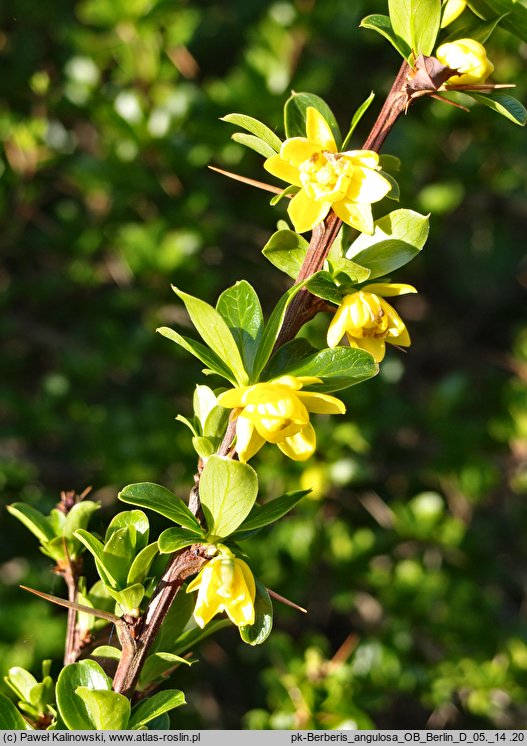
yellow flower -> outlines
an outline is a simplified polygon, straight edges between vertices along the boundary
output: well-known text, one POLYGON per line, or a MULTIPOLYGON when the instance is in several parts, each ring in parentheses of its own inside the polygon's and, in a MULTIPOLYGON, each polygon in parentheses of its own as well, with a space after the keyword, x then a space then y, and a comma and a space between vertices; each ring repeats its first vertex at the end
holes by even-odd
POLYGON ((460 75, 453 75, 447 80, 447 84, 474 84, 483 83, 494 70, 494 66, 487 57, 485 47, 476 40, 467 38, 443 44, 437 49, 435 56, 442 64, 458 71, 460 75))
POLYGON ((361 290, 344 297, 331 322, 327 334, 328 347, 335 348, 345 334, 351 347, 364 349, 372 355, 377 363, 385 357, 385 342, 407 347, 411 344, 409 335, 404 323, 393 307, 386 302, 382 296, 392 296, 417 292, 412 286, 404 284, 375 283, 366 286, 361 290))
POLYGON ((445 0, 441 23, 441 28, 445 28, 458 18, 465 9, 467 4, 465 0, 445 0))
POLYGON ((342 221, 370 235, 374 230, 371 204, 380 200, 390 191, 391 185, 379 172, 379 158, 376 152, 365 150, 350 151, 339 153, 330 127, 316 108, 308 107, 306 111, 306 137, 296 137, 288 139, 283 143, 279 154, 268 158, 264 164, 265 169, 278 178, 302 188, 289 202, 288 213, 296 231, 303 234, 325 219, 331 207, 342 221))
POLYGON ((226 547, 222 547, 219 554, 208 563, 188 586, 187 593, 199 590, 194 611, 194 617, 198 625, 202 628, 217 614, 225 611, 233 623, 238 627, 254 624, 255 615, 254 604, 256 590, 254 577, 248 565, 242 560, 234 556, 226 547))
POLYGON ((218 402, 223 408, 237 408, 236 447, 240 461, 246 462, 267 442, 277 444, 281 451, 293 460, 302 461, 307 460, 314 452, 316 445, 316 435, 309 418, 309 412, 326 414, 345 413, 345 406, 340 400, 327 394, 301 391, 303 386, 315 383, 321 383, 321 379, 314 377, 297 377, 285 375, 273 381, 235 388, 222 393, 218 398, 218 402))

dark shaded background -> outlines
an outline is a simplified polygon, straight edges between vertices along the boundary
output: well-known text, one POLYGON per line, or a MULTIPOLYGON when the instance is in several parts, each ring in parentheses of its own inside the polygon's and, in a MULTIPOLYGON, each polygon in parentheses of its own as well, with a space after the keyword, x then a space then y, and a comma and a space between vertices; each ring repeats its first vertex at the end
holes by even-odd
MULTIPOLYGON (((259 254, 284 209, 270 207, 266 196, 207 171, 208 163, 262 179, 261 158, 229 140, 232 128, 217 119, 232 110, 251 114, 281 132, 281 109, 291 89, 324 95, 344 128, 372 88, 378 94, 352 145, 360 147, 400 64, 396 54, 382 38, 357 28, 364 14, 386 11, 384 2, 314 2, 139 0, 56 0, 52 3, 14 0, 0 10, 0 116, 1 301, 0 480, 2 506, 19 499, 48 511, 62 490, 92 485, 104 508, 91 525, 100 530, 117 509, 115 494, 127 482, 158 481, 185 495, 195 466, 188 431, 173 420, 178 413, 188 415, 200 366, 153 330, 159 325, 189 324, 170 287, 172 283, 211 302, 237 278, 252 280, 268 310, 288 284, 259 254)), ((308 465, 289 464, 269 447, 255 460, 267 497, 301 485, 319 487, 294 515, 249 548, 252 563, 266 584, 309 609, 307 618, 279 605, 273 636, 261 649, 241 646, 233 628, 201 646, 199 664, 174 676, 173 684, 186 690, 189 705, 173 715, 174 727, 239 728, 413 727, 516 728, 525 726, 527 665, 525 510, 527 483, 527 330, 524 311, 527 156, 524 131, 486 109, 476 107, 468 114, 432 101, 420 101, 390 135, 385 150, 402 158, 401 205, 432 214, 430 240, 422 255, 395 278, 418 286, 420 294, 397 302, 414 340, 408 355, 390 350, 379 377, 344 394, 350 415, 344 420, 318 421, 320 452, 308 465)), ((66 616, 18 590, 21 582, 55 593, 64 591, 26 531, 2 509, 0 563, 0 669, 22 664, 38 674, 42 657, 60 658, 66 616)), ((518 83, 516 96, 525 102, 527 47, 499 30, 488 45, 497 81, 518 83)), ((320 335, 328 319, 318 320, 311 333, 320 335)))

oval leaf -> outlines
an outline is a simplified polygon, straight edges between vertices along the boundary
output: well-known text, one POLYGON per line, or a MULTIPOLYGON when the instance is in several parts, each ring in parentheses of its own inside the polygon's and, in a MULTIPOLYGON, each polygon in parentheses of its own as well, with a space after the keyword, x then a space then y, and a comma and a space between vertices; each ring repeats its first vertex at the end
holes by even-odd
POLYGON ((260 138, 250 134, 242 133, 235 133, 230 137, 235 141, 253 150, 266 158, 269 158, 276 155, 276 151, 260 138))
POLYGON ((379 368, 370 354, 362 350, 348 347, 337 347, 333 349, 324 349, 304 360, 296 366, 286 370, 283 374, 298 376, 315 376, 323 379, 323 384, 309 386, 309 389, 319 392, 332 392, 351 386, 368 379, 377 374, 379 368))
POLYGON ((256 500, 258 489, 258 481, 256 473, 253 468, 246 464, 217 456, 212 456, 207 462, 203 470, 200 481, 200 496, 201 504, 207 520, 209 536, 216 538, 224 538, 233 533, 248 515, 256 500))
POLYGON ((274 154, 278 153, 281 147, 282 142, 270 128, 255 118, 243 114, 235 113, 224 116, 221 120, 243 128, 254 135, 258 138, 266 143, 271 149, 274 154))
POLYGON ((180 706, 186 703, 184 693, 178 690, 166 690, 157 693, 140 702, 133 710, 128 726, 130 729, 137 730, 155 718, 180 706))
POLYGON ((111 690, 111 682, 99 664, 94 661, 85 660, 65 666, 58 677, 56 688, 57 705, 62 719, 69 730, 91 730, 95 729, 85 703, 76 693, 77 687, 85 687, 91 690, 107 691, 111 690))
POLYGON ((184 502, 168 489, 156 483, 144 482, 128 485, 118 494, 118 498, 123 502, 149 509, 162 515, 185 528, 201 532, 201 528, 197 520, 184 502))
POLYGON ((417 58, 418 54, 430 55, 434 49, 440 26, 441 14, 441 0, 388 0, 390 21, 395 35, 405 41, 417 58))
POLYGON ((76 694, 83 702, 94 729, 99 730, 123 730, 127 728, 131 709, 130 701, 123 695, 118 692, 93 690, 85 686, 81 686, 76 688, 76 694))
POLYGON ((291 230, 279 230, 273 234, 262 250, 263 255, 275 266, 295 280, 299 273, 306 255, 309 244, 303 237, 291 230))
POLYGON ((263 643, 267 638, 271 632, 273 624, 273 608, 270 596, 266 588, 262 585, 260 581, 256 580, 256 593, 254 606, 255 610, 255 621, 253 625, 241 627, 239 629, 242 640, 247 643, 253 646, 263 643))
POLYGON ((229 327, 242 357, 246 371, 251 373, 264 325, 263 314, 258 296, 252 286, 247 281, 240 281, 223 292, 219 297, 216 308, 229 327))
POLYGON ((233 537, 236 541, 242 540, 241 534, 246 532, 251 533, 275 522, 288 513, 305 495, 309 494, 310 490, 304 490, 287 493, 261 506, 255 504, 247 518, 241 525, 233 537))
POLYGON ((197 543, 203 540, 203 534, 199 534, 184 528, 169 528, 162 532, 158 539, 159 552, 163 554, 173 553, 193 544, 197 543))
POLYGON ((479 103, 489 108, 507 118, 514 123, 520 126, 524 126, 527 122, 527 111, 523 105, 515 98, 505 93, 493 93, 485 94, 468 91, 463 91, 469 96, 479 103))
POLYGON ((33 730, 20 713, 12 701, 4 695, 0 693, 0 730, 12 731, 17 730, 33 730))

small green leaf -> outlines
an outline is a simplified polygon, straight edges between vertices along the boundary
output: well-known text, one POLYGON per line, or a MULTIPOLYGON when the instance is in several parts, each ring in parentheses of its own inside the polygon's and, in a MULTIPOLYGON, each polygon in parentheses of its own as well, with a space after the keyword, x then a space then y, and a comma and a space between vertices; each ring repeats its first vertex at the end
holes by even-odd
POLYGON ((426 243, 429 230, 429 217, 410 210, 400 209, 394 211, 375 222, 374 233, 370 235, 362 234, 356 239, 346 253, 346 257, 355 261, 371 270, 370 279, 383 276, 403 266, 416 256, 426 243))
POLYGON ((314 94, 300 92, 302 93, 293 93, 286 103, 284 109, 284 118, 286 137, 290 138, 299 136, 306 137, 306 111, 308 107, 314 107, 324 117, 331 130, 337 146, 338 151, 341 145, 341 136, 339 128, 333 113, 325 101, 314 94))
POLYGON ((523 41, 527 43, 527 6, 524 1, 520 2, 516 0, 470 0, 469 5, 474 12, 483 19, 488 21, 498 15, 502 15, 501 26, 505 29, 519 38, 523 41))
POLYGON ((101 579, 106 586, 113 587, 117 585, 118 581, 112 574, 109 569, 105 566, 104 549, 104 545, 95 537, 87 531, 83 529, 78 529, 75 533, 75 537, 80 540, 83 545, 88 549, 95 559, 96 566, 101 579))
POLYGON ((4 695, 0 693, 0 730, 12 731, 19 730, 34 730, 22 716, 12 701, 4 695))
POLYGON ((401 169, 401 159, 396 156, 389 154, 379 154, 379 164, 384 172, 394 173, 398 173, 401 169))
POLYGON ((379 368, 371 355, 363 350, 347 347, 337 347, 333 349, 324 349, 306 359, 296 366, 284 372, 287 374, 297 376, 316 376, 323 379, 323 384, 310 385, 308 389, 326 393, 343 389, 368 379, 376 375, 379 368))
POLYGON ((233 113, 221 118, 221 120, 243 128, 265 142, 272 149, 273 153, 279 153, 282 142, 269 127, 258 120, 243 114, 233 113))
POLYGON ((306 255, 309 244, 303 237, 291 230, 279 230, 273 234, 262 250, 263 255, 275 266, 293 279, 297 278, 306 255))
POLYGON ((267 503, 262 506, 255 504, 247 517, 232 538, 237 541, 242 540, 241 534, 255 531, 260 529, 277 521, 289 512, 305 495, 309 494, 310 490, 303 490, 287 493, 267 503))
POLYGON ((516 99, 508 94, 502 93, 491 93, 483 94, 467 90, 463 92, 478 102, 507 118, 514 123, 520 126, 524 126, 527 122, 527 111, 523 105, 516 99))
POLYGON ((108 587, 108 592, 115 600, 120 607, 123 614, 129 615, 135 617, 139 616, 141 603, 145 594, 145 589, 142 584, 137 583, 124 588, 117 590, 108 587))
POLYGON ((208 536, 215 539, 224 538, 232 534, 247 516, 254 504, 258 493, 258 480, 255 470, 247 464, 213 455, 207 462, 203 470, 200 481, 200 500, 207 521, 208 531, 208 536))
POLYGON ((202 362, 212 371, 234 384, 236 383, 235 376, 217 354, 201 343, 181 335, 177 332, 167 327, 159 327, 156 331, 162 335, 173 341, 202 362))
POLYGON ((20 700, 26 701, 30 701, 30 692, 38 683, 35 677, 28 671, 21 667, 16 666, 9 669, 8 674, 4 679, 8 686, 10 687, 20 700))
POLYGON ((133 730, 137 730, 155 718, 180 706, 186 703, 184 693, 178 690, 165 690, 152 695, 135 706, 132 712, 129 722, 128 727, 133 730))
POLYGON ((123 730, 127 728, 130 716, 131 707, 130 702, 125 696, 117 692, 93 690, 85 686, 78 686, 75 691, 76 694, 83 702, 93 727, 90 729, 103 730, 123 730))
POLYGON ((104 658, 115 660, 120 660, 122 655, 122 651, 115 647, 108 645, 103 645, 97 647, 91 651, 90 656, 104 658))
POLYGON ((256 593, 254 606, 255 610, 255 621, 253 625, 241 627, 239 629, 242 640, 250 645, 255 646, 263 643, 272 631, 273 621, 273 608, 270 596, 267 590, 260 581, 256 580, 256 593))
POLYGON ((338 289, 332 274, 333 273, 323 270, 313 274, 306 284, 306 288, 314 295, 337 305, 339 305, 342 301, 342 294, 338 289))
POLYGON ((486 22, 482 22, 479 20, 473 20, 467 24, 458 27, 441 43, 448 43, 460 39, 470 38, 484 45, 498 25, 508 14, 506 13, 486 22))
POLYGON ((200 436, 192 438, 192 445, 199 457, 203 459, 207 459, 208 458, 215 453, 216 449, 212 441, 208 438, 200 436))
POLYGON ((106 570, 115 580, 114 588, 121 589, 127 587, 127 578, 129 569, 133 561, 135 554, 135 539, 136 531, 134 526, 131 526, 113 531, 109 539, 104 546, 102 562, 106 570))
POLYGON ((260 138, 250 134, 242 133, 234 133, 231 137, 231 139, 255 151, 264 157, 269 158, 276 155, 276 151, 260 138))
POLYGON ((338 275, 345 275, 346 279, 346 284, 350 283, 354 284, 366 281, 370 277, 371 271, 367 268, 342 256, 331 262, 330 267, 335 279, 339 280, 339 284, 343 284, 343 281, 339 279, 338 275))
POLYGON ((435 46, 440 27, 441 15, 441 0, 388 0, 390 21, 395 35, 406 42, 416 57, 420 54, 427 55, 431 54, 435 46))
POLYGON ((111 681, 96 661, 84 660, 76 663, 70 664, 63 668, 57 679, 56 691, 57 705, 61 717, 69 730, 95 730, 85 703, 76 693, 77 687, 86 687, 91 690, 111 690, 111 681))
POLYGON ((346 136, 342 145, 342 151, 346 151, 352 136, 357 126, 369 107, 373 101, 375 97, 375 93, 371 91, 370 95, 366 98, 364 102, 359 106, 353 115, 349 130, 346 136))
POLYGON ((252 286, 243 279, 224 291, 219 297, 216 308, 227 324, 240 352, 246 370, 251 373, 264 326, 263 314, 258 296, 252 286))
POLYGON ((49 519, 36 509, 29 505, 19 502, 7 506, 7 511, 22 522, 37 538, 43 545, 55 537, 55 532, 50 524, 49 519))
POLYGON ((381 170, 379 173, 389 182, 391 186, 391 190, 387 193, 386 197, 395 201, 399 201, 400 197, 400 191, 399 184, 391 174, 381 170))
POLYGON ((157 652, 147 657, 141 672, 138 686, 139 690, 143 689, 150 683, 163 678, 171 671, 178 666, 182 664, 190 666, 193 662, 169 652, 157 652))
POLYGON ((165 554, 176 552, 186 547, 204 540, 204 535, 184 528, 169 528, 162 532, 158 539, 158 545, 160 553, 165 554))
POLYGON ((262 373, 262 380, 269 381, 281 375, 282 371, 304 359, 315 352, 316 350, 305 338, 298 337, 281 346, 273 355, 262 373))
POLYGON ((144 583, 149 571, 154 558, 158 551, 157 541, 143 548, 135 557, 129 570, 127 578, 127 584, 130 585, 137 583, 144 583))
POLYGON ((196 329, 208 347, 216 353, 224 364, 232 371, 239 385, 247 385, 248 377, 238 348, 229 328, 220 313, 214 308, 205 302, 173 287, 174 292, 181 298, 196 329))
POLYGON ((284 317, 290 302, 304 285, 304 283, 300 283, 291 287, 280 299, 273 311, 265 327, 261 342, 255 359, 253 375, 251 380, 257 381, 261 372, 267 363, 271 354, 283 323, 284 317))
POLYGON ((155 483, 144 482, 128 485, 118 494, 118 498, 123 502, 149 509, 162 515, 181 526, 197 531, 201 530, 200 524, 184 502, 168 489, 155 483))
POLYGON ((385 15, 375 14, 366 17, 360 22, 360 27, 377 31, 391 43, 402 57, 408 60, 411 54, 411 49, 407 43, 401 38, 396 35, 394 31, 389 17, 385 15))
POLYGON ((130 510, 128 511, 123 511, 116 515, 111 521, 106 531, 105 538, 105 542, 109 541, 114 533, 119 530, 133 528, 131 533, 134 550, 140 551, 148 544, 149 532, 149 522, 145 513, 140 510, 130 510))
POLYGON ((289 185, 278 194, 272 197, 269 204, 273 206, 277 205, 284 197, 288 196, 292 196, 300 191, 300 187, 293 185, 289 185))

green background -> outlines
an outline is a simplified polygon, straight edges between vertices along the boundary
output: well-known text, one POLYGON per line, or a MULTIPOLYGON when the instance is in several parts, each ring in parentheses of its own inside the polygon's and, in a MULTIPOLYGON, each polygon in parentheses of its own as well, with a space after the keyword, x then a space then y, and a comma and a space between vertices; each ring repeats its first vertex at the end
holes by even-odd
MULTIPOLYGON (((357 28, 364 14, 386 12, 385 3, 342 0, 323 2, 108 0, 12 1, 0 9, 0 209, 2 216, 0 403, 1 429, 0 674, 13 665, 29 666, 37 676, 42 657, 60 658, 66 615, 19 591, 20 582, 60 595, 64 589, 28 534, 2 507, 20 499, 47 511, 58 501, 60 490, 92 488, 104 507, 90 525, 99 532, 118 508, 115 494, 127 483, 151 479, 187 495, 195 464, 188 431, 173 418, 190 414, 193 385, 203 381, 198 363, 154 332, 161 325, 189 327, 186 315, 170 288, 171 283, 212 303, 223 289, 241 277, 252 281, 269 311, 288 283, 259 253, 284 212, 283 203, 273 209, 264 193, 227 180, 207 169, 210 164, 265 180, 260 157, 229 140, 233 129, 218 118, 235 110, 262 119, 281 135, 281 111, 291 90, 315 92, 328 100, 344 130, 358 105, 374 89, 377 95, 351 146, 360 147, 401 62, 381 36, 357 28)), ((228 628, 198 649, 199 663, 172 676, 172 685, 186 690, 189 705, 173 714, 174 727, 230 728, 435 727, 453 728, 524 727, 527 716, 526 528, 527 454, 527 327, 524 314, 527 261, 525 256, 527 152, 523 130, 480 106, 468 113, 423 99, 398 123, 383 151, 402 157, 401 206, 432 213, 430 239, 422 255, 393 279, 416 284, 421 294, 396 301, 413 339, 408 354, 390 349, 379 377, 345 393, 347 418, 317 419, 318 455, 306 465, 291 464, 269 445, 254 459, 267 499, 301 486, 320 486, 292 515, 247 548, 255 571, 266 585, 309 609, 307 617, 277 604, 273 636, 261 649, 241 645, 235 629, 228 628)), ((496 81, 517 83, 516 97, 526 101, 525 44, 499 30, 488 44, 496 81)), ((328 317, 316 320, 312 334, 322 334, 328 317)))

